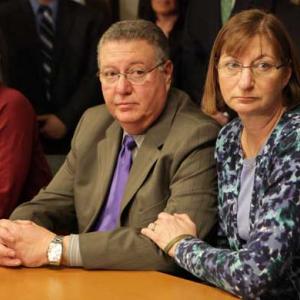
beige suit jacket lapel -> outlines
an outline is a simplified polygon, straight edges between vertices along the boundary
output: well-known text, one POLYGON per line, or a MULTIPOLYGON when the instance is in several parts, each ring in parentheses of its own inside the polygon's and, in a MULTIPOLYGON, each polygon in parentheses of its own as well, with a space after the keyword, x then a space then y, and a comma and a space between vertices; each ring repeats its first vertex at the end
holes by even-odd
POLYGON ((176 101, 172 99, 168 99, 167 106, 157 122, 146 132, 145 138, 141 146, 133 163, 130 173, 124 196, 121 203, 121 213, 133 198, 135 194, 141 186, 145 180, 152 167, 160 156, 160 151, 161 147, 164 143, 170 131, 171 123, 175 113, 176 101))
POLYGON ((90 223, 88 227, 91 226, 99 215, 100 210, 103 203, 106 199, 106 196, 110 186, 110 181, 114 171, 115 164, 118 158, 119 147, 122 136, 122 130, 116 120, 106 131, 106 137, 98 143, 97 148, 98 161, 99 165, 98 172, 97 176, 99 184, 97 186, 98 192, 95 194, 99 196, 95 200, 95 208, 93 216, 90 223))

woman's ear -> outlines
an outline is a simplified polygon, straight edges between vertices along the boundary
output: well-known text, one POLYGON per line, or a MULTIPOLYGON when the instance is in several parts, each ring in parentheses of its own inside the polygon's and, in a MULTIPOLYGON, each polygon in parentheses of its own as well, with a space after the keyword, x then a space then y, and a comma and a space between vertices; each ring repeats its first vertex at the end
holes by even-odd
POLYGON ((285 68, 283 76, 283 87, 284 89, 287 85, 291 77, 292 73, 292 68, 289 66, 285 67, 285 68))

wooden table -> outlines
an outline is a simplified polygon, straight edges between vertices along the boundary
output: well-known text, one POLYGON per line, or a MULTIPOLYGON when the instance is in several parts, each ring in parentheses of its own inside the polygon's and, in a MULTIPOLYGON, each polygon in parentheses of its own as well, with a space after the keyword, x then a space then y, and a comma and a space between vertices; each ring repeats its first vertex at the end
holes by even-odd
POLYGON ((83 300, 97 299, 120 300, 189 300, 231 300, 236 298, 227 293, 215 288, 202 284, 157 272, 148 271, 88 271, 80 269, 73 269, 69 268, 56 270, 47 268, 29 269, 24 268, 18 269, 0 268, 0 299, 11 300, 83 300))

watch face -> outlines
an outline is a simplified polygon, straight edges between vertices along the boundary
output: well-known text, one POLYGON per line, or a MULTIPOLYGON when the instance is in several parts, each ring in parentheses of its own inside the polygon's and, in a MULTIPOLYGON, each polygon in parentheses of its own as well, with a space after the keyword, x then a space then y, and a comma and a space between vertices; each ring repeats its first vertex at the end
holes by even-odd
POLYGON ((61 260, 62 254, 62 243, 59 241, 52 241, 49 246, 48 251, 48 257, 49 263, 55 265, 59 265, 61 260))

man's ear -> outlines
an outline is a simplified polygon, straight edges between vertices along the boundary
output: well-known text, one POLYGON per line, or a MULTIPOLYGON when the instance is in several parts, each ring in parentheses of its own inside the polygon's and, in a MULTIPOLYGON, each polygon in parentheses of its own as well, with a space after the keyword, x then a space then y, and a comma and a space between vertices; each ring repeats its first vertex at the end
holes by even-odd
POLYGON ((170 87, 172 81, 173 71, 173 62, 172 64, 171 60, 167 60, 164 65, 163 67, 164 69, 163 68, 163 72, 165 75, 165 82, 168 88, 170 87))

